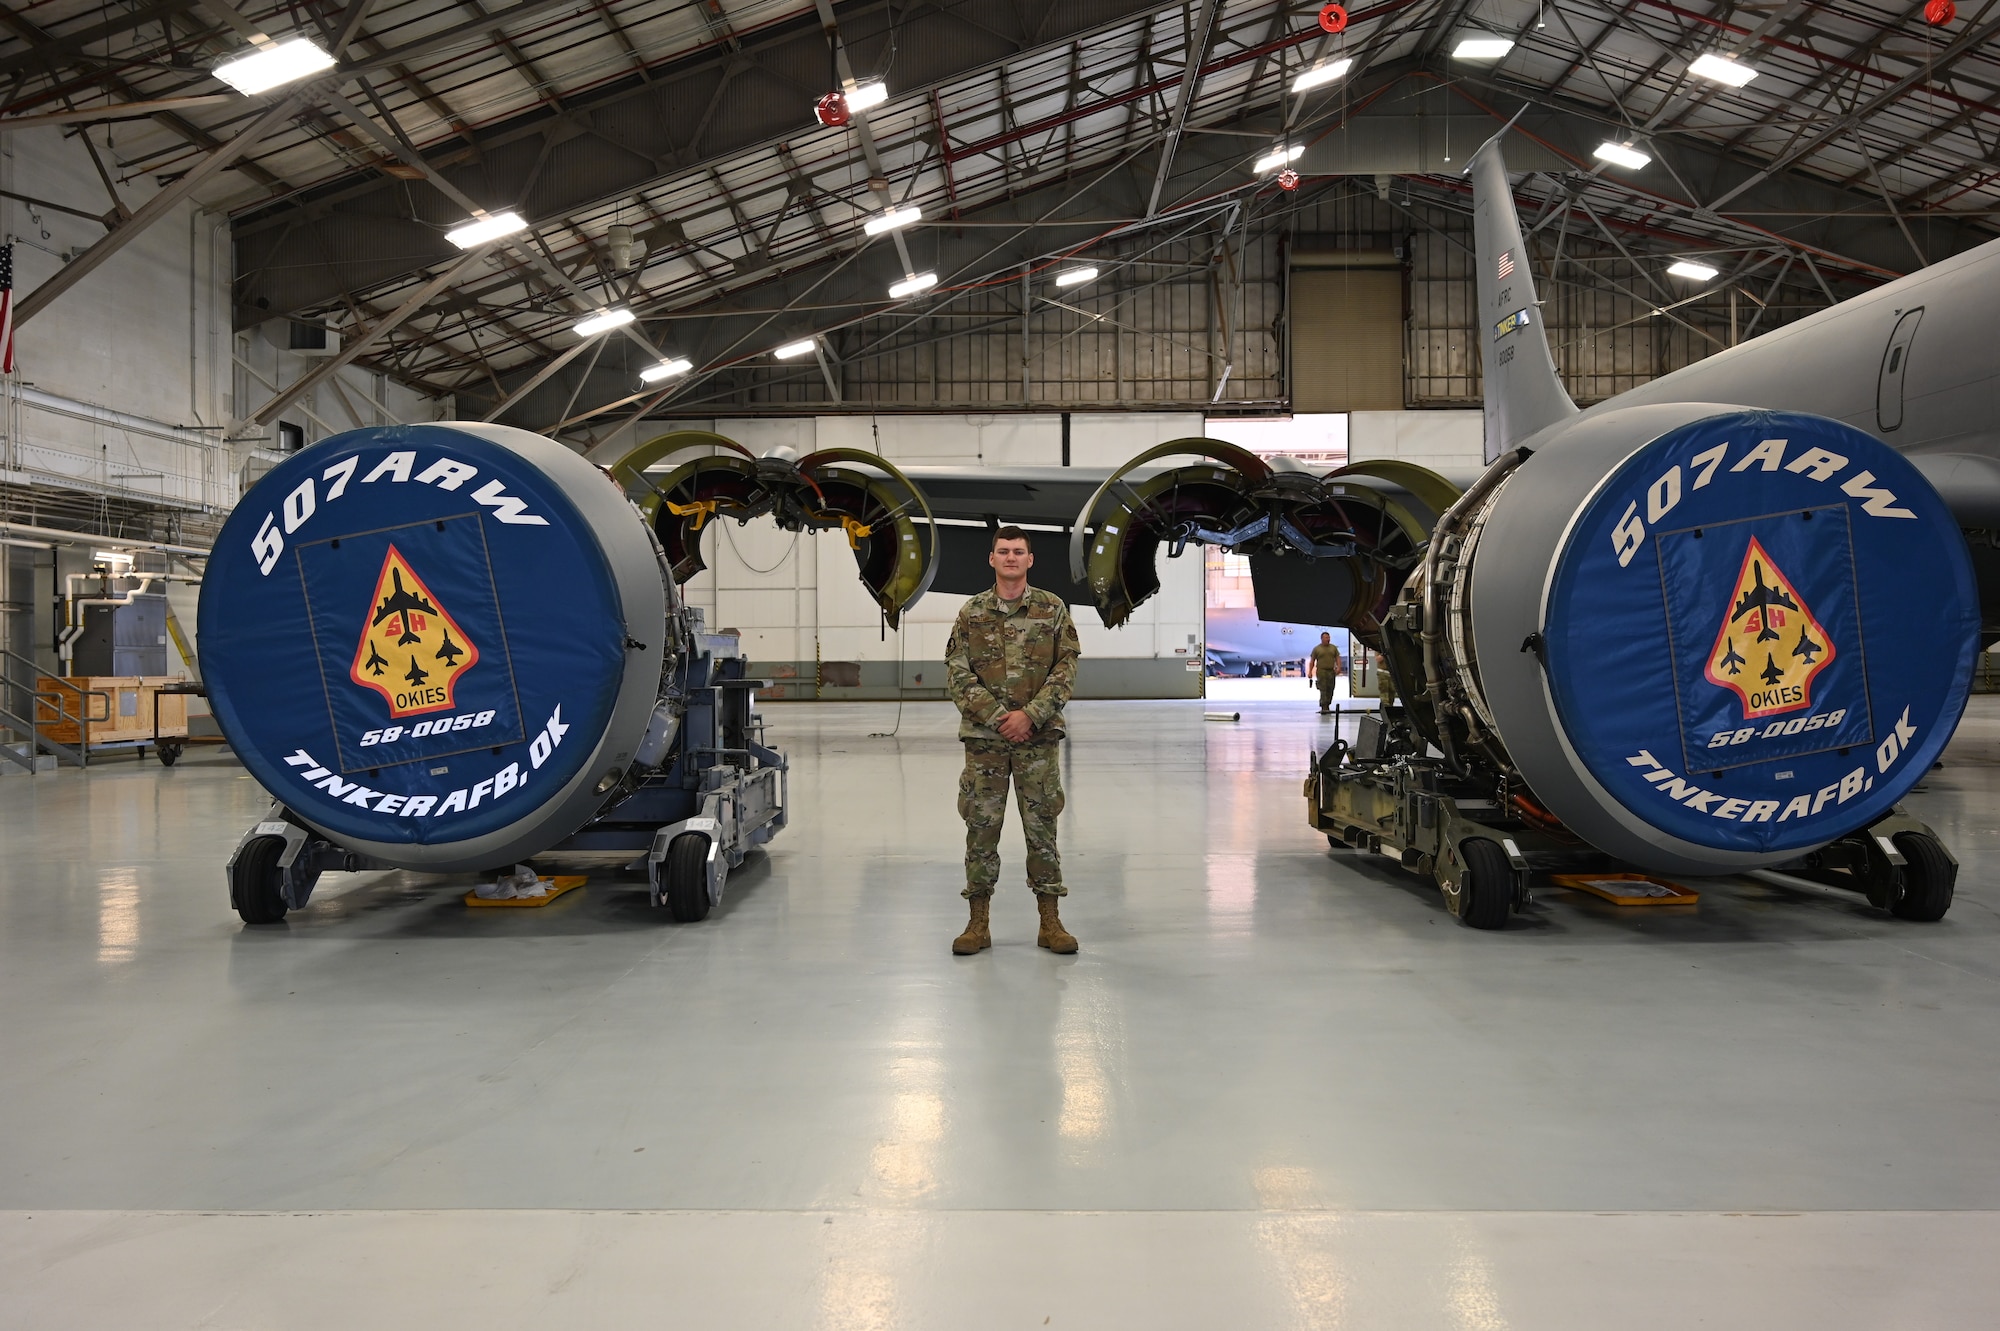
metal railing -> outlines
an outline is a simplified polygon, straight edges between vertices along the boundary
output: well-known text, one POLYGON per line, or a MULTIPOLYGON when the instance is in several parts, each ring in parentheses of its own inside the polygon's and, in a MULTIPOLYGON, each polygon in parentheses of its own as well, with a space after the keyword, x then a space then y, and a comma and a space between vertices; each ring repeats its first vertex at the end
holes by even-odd
POLYGON ((27 738, 27 754, 23 756, 10 744, 0 744, 0 758, 33 774, 38 770, 35 759, 44 752, 54 757, 58 763, 87 767, 91 724, 111 722, 112 697, 108 690, 86 688, 41 668, 33 660, 4 649, 0 653, 0 724, 27 738), (78 742, 73 746, 48 737, 44 730, 75 726, 78 742), (9 706, 17 689, 25 692, 28 715, 20 715, 9 706), (93 717, 90 701, 93 697, 103 702, 103 715, 93 717))

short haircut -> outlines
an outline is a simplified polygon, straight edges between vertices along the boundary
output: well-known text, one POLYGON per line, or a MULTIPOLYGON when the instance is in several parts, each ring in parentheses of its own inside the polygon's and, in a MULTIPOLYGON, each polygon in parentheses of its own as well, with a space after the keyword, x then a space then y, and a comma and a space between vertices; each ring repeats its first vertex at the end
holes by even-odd
POLYGON ((1001 541, 1018 540, 1028 547, 1032 554, 1032 544, 1028 535, 1022 528, 1014 525, 1001 526, 993 532, 989 549, 995 548, 1001 541))

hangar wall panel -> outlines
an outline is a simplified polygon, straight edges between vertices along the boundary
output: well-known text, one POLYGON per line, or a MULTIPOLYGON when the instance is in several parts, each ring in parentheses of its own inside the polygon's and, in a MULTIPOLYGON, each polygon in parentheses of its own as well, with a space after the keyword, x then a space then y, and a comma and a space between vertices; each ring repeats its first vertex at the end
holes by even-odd
MULTIPOLYGON (((188 204, 158 222, 16 332, 18 373, 0 389, 0 518, 60 529, 201 545, 209 540, 245 485, 272 462, 273 431, 231 443, 228 426, 321 362, 281 350, 260 332, 230 332, 230 253, 225 218, 188 204)), ((50 128, 15 131, 0 139, 0 191, 0 227, 14 242, 16 291, 30 291, 106 234, 101 224, 28 201, 41 200, 92 213, 110 204, 80 140, 50 128)), ((349 367, 285 415, 303 427, 307 442, 356 425, 434 419, 443 405, 361 367, 349 367)), ((55 666, 48 586, 90 566, 88 549, 33 552, 29 568, 0 563, 0 610, 7 642, 30 642, 43 668, 55 666)), ((150 174, 118 184, 118 199, 130 210, 143 206, 155 191, 150 174)), ((193 636, 192 593, 170 593, 184 630, 193 636)), ((100 125, 86 131, 110 164, 117 154, 100 125)))
POLYGON ((1365 410, 1399 410, 1404 404, 1404 274, 1392 254, 1381 252, 1392 266, 1293 267, 1290 280, 1293 410, 1300 412, 1347 412, 1365 410))

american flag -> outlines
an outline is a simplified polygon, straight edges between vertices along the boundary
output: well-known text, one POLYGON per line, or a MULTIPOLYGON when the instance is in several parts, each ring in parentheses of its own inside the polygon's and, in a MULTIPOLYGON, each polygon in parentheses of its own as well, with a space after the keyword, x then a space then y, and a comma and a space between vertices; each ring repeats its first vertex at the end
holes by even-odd
POLYGON ((0 374, 12 375, 15 370, 15 354, 12 300, 13 294, 13 245, 0 243, 0 374))
POLYGON ((1497 263, 1497 275, 1499 279, 1504 279, 1510 276, 1514 269, 1514 262, 1511 251, 1505 251, 1499 257, 1497 263))

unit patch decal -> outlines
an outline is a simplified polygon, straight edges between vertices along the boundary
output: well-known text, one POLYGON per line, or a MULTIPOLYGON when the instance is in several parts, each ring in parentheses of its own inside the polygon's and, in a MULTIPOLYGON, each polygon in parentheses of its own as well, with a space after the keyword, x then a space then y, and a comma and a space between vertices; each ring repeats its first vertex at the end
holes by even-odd
POLYGON ((1832 662, 1837 652, 1832 638, 1758 540, 1752 536, 1709 656, 1706 679, 1740 696, 1743 720, 1774 716, 1810 707, 1812 679, 1832 662))
POLYGON ((399 549, 391 543, 384 560, 350 672, 354 683, 377 692, 388 702, 391 716, 398 719, 453 708, 455 682, 479 661, 479 646, 444 608, 399 549))

